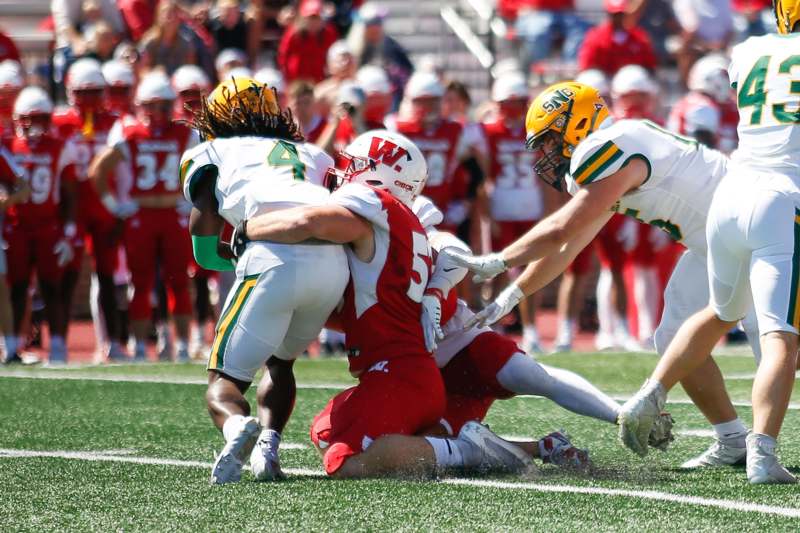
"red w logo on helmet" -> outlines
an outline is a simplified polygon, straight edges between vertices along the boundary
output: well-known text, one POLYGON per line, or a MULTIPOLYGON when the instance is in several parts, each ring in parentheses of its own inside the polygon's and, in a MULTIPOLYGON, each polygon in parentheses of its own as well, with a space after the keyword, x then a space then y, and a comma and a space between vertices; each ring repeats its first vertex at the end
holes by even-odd
POLYGON ((408 157, 408 151, 388 140, 378 137, 373 137, 369 151, 369 158, 375 161, 379 161, 388 166, 393 167, 395 171, 401 171, 402 167, 396 164, 403 156, 408 157))

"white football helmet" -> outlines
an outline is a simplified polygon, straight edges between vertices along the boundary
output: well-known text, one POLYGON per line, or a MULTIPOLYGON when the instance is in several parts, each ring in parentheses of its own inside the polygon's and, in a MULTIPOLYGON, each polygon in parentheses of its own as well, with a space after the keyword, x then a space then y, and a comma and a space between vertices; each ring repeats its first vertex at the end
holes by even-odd
POLYGON ((71 91, 82 90, 90 90, 105 89, 106 82, 102 72, 102 68, 99 62, 93 59, 88 58, 84 58, 78 60, 71 65, 67 73, 65 83, 67 90, 71 91))
POLYGON ((688 89, 704 93, 708 95, 718 102, 723 103, 730 99, 731 92, 727 70, 729 63, 728 59, 718 54, 712 54, 699 59, 692 67, 689 74, 688 81, 688 89))
POLYGON ((658 87, 647 70, 638 65, 627 65, 619 70, 612 80, 611 89, 613 97, 618 97, 633 92, 642 92, 652 94, 658 94, 658 87))
POLYGON ((208 92, 211 90, 211 83, 204 71, 195 65, 183 65, 176 70, 173 74, 171 80, 174 90, 178 93, 191 90, 197 91, 208 92))
POLYGON ((345 167, 341 177, 342 181, 360 183, 387 191, 410 209, 415 199, 422 191, 427 179, 427 166, 423 154, 413 142, 401 134, 385 130, 372 130, 362 134, 346 147, 341 154, 345 167))
POLYGON ((428 72, 418 72, 411 76, 405 88, 405 96, 410 99, 429 97, 434 97, 438 98, 444 96, 445 89, 439 79, 435 74, 428 72))
POLYGON ((257 81, 277 90, 279 94, 284 91, 285 87, 284 77, 280 71, 271 67, 263 67, 254 73, 253 78, 257 81))
POLYGON ((610 96, 611 89, 608 78, 603 71, 596 69, 588 69, 581 72, 576 76, 575 81, 590 86, 597 90, 604 99, 610 96))
POLYGON ((0 63, 0 89, 11 89, 15 90, 22 89, 24 85, 24 77, 21 65, 17 62, 13 60, 6 60, 1 62, 0 63))
POLYGON ((502 76, 495 80, 491 92, 491 97, 494 102, 501 102, 509 100, 524 99, 529 99, 529 89, 524 77, 521 74, 511 73, 502 76))
POLYGON ((169 78, 163 72, 153 72, 144 76, 141 80, 135 94, 135 103, 138 105, 158 101, 172 101, 176 99, 176 95, 171 85, 169 78))
POLYGON ((41 87, 31 86, 20 91, 14 104, 13 117, 15 131, 18 136, 30 139, 37 139, 43 135, 49 130, 53 104, 47 93, 41 87))
POLYGON ((128 63, 120 60, 109 60, 102 65, 102 74, 107 84, 111 87, 132 87, 135 83, 135 78, 133 70, 128 63))

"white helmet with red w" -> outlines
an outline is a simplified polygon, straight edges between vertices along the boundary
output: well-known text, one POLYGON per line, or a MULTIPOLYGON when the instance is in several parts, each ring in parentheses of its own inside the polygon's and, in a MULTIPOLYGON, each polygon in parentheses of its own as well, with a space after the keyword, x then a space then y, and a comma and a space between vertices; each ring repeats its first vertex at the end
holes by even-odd
POLYGON ((174 72, 171 79, 172 85, 176 93, 181 93, 187 91, 197 91, 207 93, 211 91, 211 83, 208 77, 203 70, 195 65, 183 65, 174 72))
POLYGON ((369 185, 387 191, 404 204, 410 208, 415 198, 423 191, 427 178, 427 165, 421 151, 411 140, 398 133, 385 130, 374 130, 363 133, 359 136, 343 150, 342 155, 345 165, 343 180, 369 185))
POLYGON ((49 96, 41 87, 29 86, 22 90, 17 97, 13 109, 13 119, 16 132, 18 136, 33 139, 39 138, 50 129, 51 117, 53 110, 53 103, 49 96))
POLYGON ((731 99, 731 94, 728 73, 727 71, 729 62, 725 57, 718 54, 711 54, 700 59, 695 63, 690 71, 688 79, 688 89, 704 93, 708 95, 718 102, 723 103, 731 99))
POLYGON ((76 61, 69 68, 65 82, 66 87, 69 91, 84 90, 101 90, 105 88, 106 82, 102 72, 101 64, 96 60, 89 58, 84 58, 76 61))

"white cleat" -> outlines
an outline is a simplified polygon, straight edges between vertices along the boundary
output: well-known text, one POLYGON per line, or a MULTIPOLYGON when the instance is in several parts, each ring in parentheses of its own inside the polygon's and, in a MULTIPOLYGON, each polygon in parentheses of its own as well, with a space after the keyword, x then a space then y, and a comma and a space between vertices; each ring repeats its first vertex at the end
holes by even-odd
POLYGON ((621 407, 618 417, 619 431, 619 436, 623 444, 632 451, 642 457, 646 456, 648 452, 648 443, 649 437, 656 420, 661 414, 666 401, 666 393, 660 383, 648 380, 636 394, 621 407))
POLYGON ((746 463, 748 481, 752 484, 794 484, 798 482, 796 477, 780 464, 776 454, 777 443, 775 439, 767 435, 751 433, 746 437, 747 453, 746 463))
POLYGON ((241 473, 244 460, 251 452, 261 429, 258 420, 253 417, 244 417, 241 426, 235 437, 226 443, 214 463, 210 480, 210 484, 223 484, 237 482, 241 479, 241 473))
POLYGON ((530 475, 536 473, 536 468, 530 456, 519 447, 501 438, 495 434, 486 426, 474 421, 470 421, 463 426, 458 435, 458 439, 469 442, 478 447, 482 453, 482 460, 479 469, 485 471, 525 474, 530 475))
POLYGON ((250 455, 250 462, 252 473, 257 481, 275 481, 287 479, 281 468, 277 447, 272 446, 268 438, 259 438, 250 455))
POLYGON ((684 469, 712 468, 743 465, 747 455, 747 451, 744 438, 737 439, 716 439, 707 450, 697 457, 688 460, 680 466, 684 469))
POLYGON ((539 440, 540 457, 544 463, 552 464, 563 467, 577 469, 582 469, 590 467, 591 463, 588 450, 576 448, 571 442, 569 437, 561 431, 551 433, 539 440))

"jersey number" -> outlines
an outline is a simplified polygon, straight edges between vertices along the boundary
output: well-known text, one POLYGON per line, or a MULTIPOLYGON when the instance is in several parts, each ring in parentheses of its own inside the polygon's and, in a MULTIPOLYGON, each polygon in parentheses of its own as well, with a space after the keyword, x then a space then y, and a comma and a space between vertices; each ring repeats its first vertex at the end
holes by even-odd
POLYGON ((428 168, 428 177, 426 183, 426 187, 434 187, 441 186, 445 181, 447 169, 447 163, 445 154, 438 152, 430 152, 425 155, 428 168))
POLYGON ((534 155, 530 152, 517 152, 513 153, 501 153, 497 155, 497 161, 500 166, 500 172, 496 179, 496 185, 498 189, 528 189, 534 187, 533 159, 534 155))
POLYGON ((647 222, 639 218, 639 210, 631 209, 625 209, 624 215, 632 217, 639 221, 659 228, 666 232, 676 241, 681 241, 683 237, 679 226, 667 220, 661 219, 657 219, 647 222))
POLYGON ((305 164, 300 161, 296 146, 288 142, 280 140, 275 145, 268 155, 267 161, 272 166, 291 166, 294 179, 298 181, 305 181, 305 164))
POLYGON ((179 159, 177 154, 167 154, 165 161, 161 168, 157 170, 157 165, 158 161, 156 155, 146 153, 144 154, 137 154, 135 162, 137 169, 137 180, 136 185, 139 190, 146 191, 151 189, 160 181, 164 183, 164 189, 168 191, 174 191, 178 189, 179 183, 179 159))
POLYGON ((30 169, 22 167, 23 179, 29 184, 31 191, 30 202, 34 204, 42 204, 46 202, 50 196, 52 185, 52 173, 49 166, 39 165, 30 169))
POLYGON ((413 301, 418 303, 422 301, 423 295, 428 283, 429 275, 428 261, 427 263, 424 258, 430 258, 431 255, 429 243, 425 235, 417 232, 412 232, 413 242, 413 253, 412 270, 419 276, 419 281, 415 280, 412 275, 409 287, 407 291, 407 296, 413 301))
MULTIPOLYGON (((763 109, 766 104, 767 94, 765 87, 766 79, 771 56, 764 55, 758 59, 737 91, 737 104, 740 110, 749 107, 753 107, 750 119, 750 125, 760 125, 762 120, 763 109)), ((777 122, 784 124, 791 124, 800 123, 800 109, 793 111, 786 111, 786 103, 777 103, 771 106, 772 113, 777 122)), ((800 66, 800 55, 791 55, 779 65, 778 74, 790 74, 792 69, 796 66, 800 66)), ((800 82, 793 79, 790 83, 789 94, 800 94, 800 82)))

